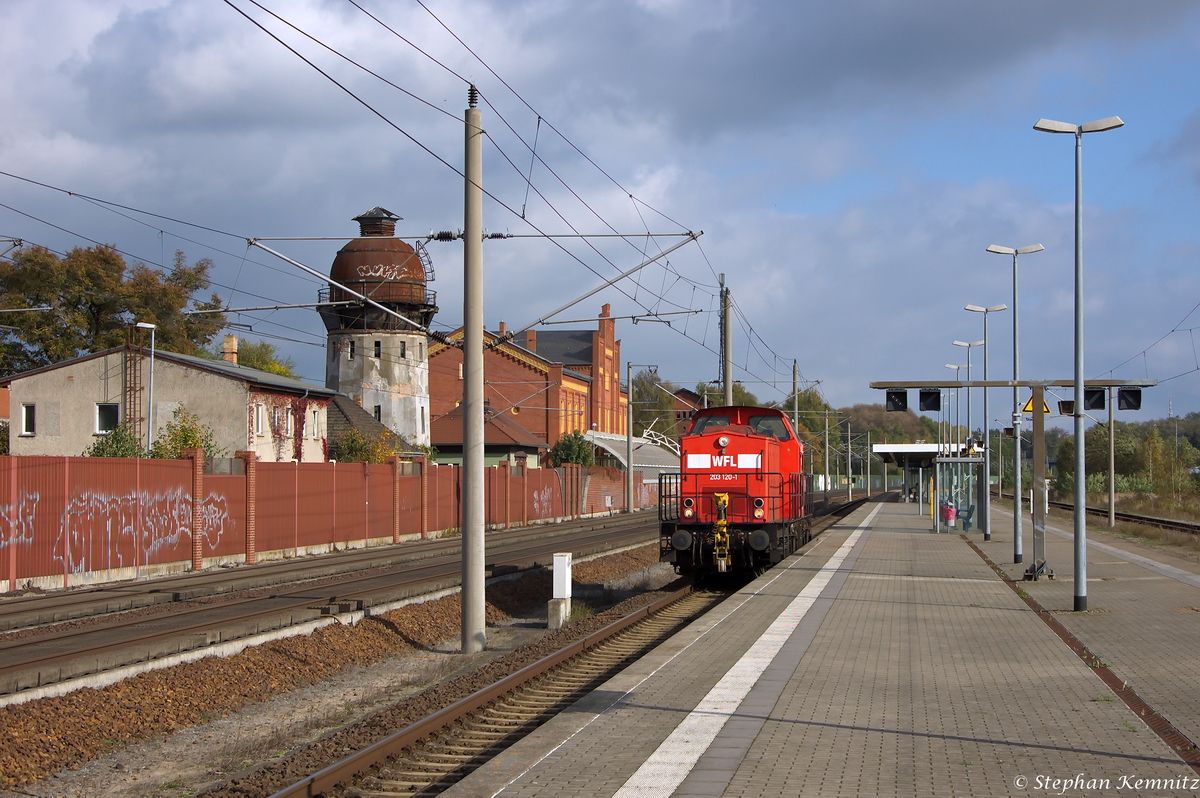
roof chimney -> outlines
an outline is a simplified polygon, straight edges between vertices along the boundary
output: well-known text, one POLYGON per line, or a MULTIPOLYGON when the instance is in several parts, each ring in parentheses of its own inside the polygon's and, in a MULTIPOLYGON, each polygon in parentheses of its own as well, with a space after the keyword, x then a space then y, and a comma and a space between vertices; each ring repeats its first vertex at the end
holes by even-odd
POLYGON ((227 362, 238 364, 238 339, 236 335, 226 334, 223 340, 223 359, 227 362))
POLYGON ((504 336, 507 331, 507 327, 506 322, 500 320, 499 325, 499 329, 498 331, 500 336, 504 336))
POLYGON ((531 329, 525 332, 525 341, 524 348, 531 352, 537 353, 537 342, 536 340, 537 332, 531 329))
POLYGON ((360 223, 360 236, 365 237, 391 237, 395 235, 395 222, 402 219, 386 209, 377 206, 352 219, 360 223))

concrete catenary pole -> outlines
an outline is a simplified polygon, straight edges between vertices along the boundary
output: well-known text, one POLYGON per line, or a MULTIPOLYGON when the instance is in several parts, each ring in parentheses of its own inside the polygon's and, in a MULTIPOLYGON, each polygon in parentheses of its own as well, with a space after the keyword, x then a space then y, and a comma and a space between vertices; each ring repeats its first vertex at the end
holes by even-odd
POLYGON ((464 274, 463 387, 462 594, 462 654, 482 652, 486 645, 484 578, 485 554, 484 527, 484 445, 483 313, 482 134, 480 111, 476 108, 478 95, 473 84, 469 89, 469 106, 465 113, 464 274))
POLYGON ((1114 390, 1111 386, 1108 390, 1108 441, 1109 445, 1108 460, 1108 526, 1111 528, 1115 527, 1115 459, 1114 416, 1114 390))
POLYGON ((733 392, 732 365, 731 301, 729 289, 724 284, 724 274, 720 275, 722 318, 722 341, 721 345, 722 353, 723 401, 724 406, 730 406, 734 405, 733 392))
POLYGON ((625 508, 627 513, 632 513, 634 509, 633 492, 633 448, 632 443, 634 420, 634 398, 632 362, 627 361, 627 386, 626 449, 626 495, 625 508))
POLYGON ((795 359, 793 362, 793 371, 792 375, 793 379, 792 404, 792 417, 793 427, 798 430, 799 403, 798 386, 798 363, 795 359))

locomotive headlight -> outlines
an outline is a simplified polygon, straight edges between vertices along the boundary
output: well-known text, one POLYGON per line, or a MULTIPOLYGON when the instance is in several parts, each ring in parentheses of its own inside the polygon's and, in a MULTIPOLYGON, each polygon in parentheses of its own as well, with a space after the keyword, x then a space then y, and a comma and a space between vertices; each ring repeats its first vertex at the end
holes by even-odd
POLYGON ((760 497, 753 499, 753 506, 756 508, 761 508, 765 505, 765 500, 760 497))
POLYGON ((688 518, 692 518, 694 515, 694 511, 690 508, 685 508, 683 512, 683 517, 688 518))
POLYGON ((683 506, 686 508, 692 508, 694 505, 694 498, 689 497, 683 499, 683 506))
POLYGON ((730 444, 730 440, 727 436, 723 435, 717 439, 717 445, 722 448, 726 447, 730 444))

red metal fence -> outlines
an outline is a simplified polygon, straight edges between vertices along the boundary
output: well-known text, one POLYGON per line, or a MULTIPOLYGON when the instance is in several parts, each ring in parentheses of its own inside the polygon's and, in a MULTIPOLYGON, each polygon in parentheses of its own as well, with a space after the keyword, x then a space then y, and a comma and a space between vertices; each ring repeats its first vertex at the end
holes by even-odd
MULTIPOLYGON (((429 537, 458 530, 461 514, 461 467, 418 464, 417 468, 395 462, 382 465, 355 463, 257 463, 251 453, 238 453, 246 462, 244 475, 204 475, 202 454, 194 450, 191 460, 163 460, 0 456, 0 590, 31 586, 46 589, 147 576, 215 563, 254 562, 261 557, 291 556, 429 537)), ((608 468, 511 469, 504 465, 487 469, 485 483, 485 522, 492 529, 624 509, 624 473, 608 468)), ((638 507, 656 503, 655 487, 635 474, 635 497, 638 507)))

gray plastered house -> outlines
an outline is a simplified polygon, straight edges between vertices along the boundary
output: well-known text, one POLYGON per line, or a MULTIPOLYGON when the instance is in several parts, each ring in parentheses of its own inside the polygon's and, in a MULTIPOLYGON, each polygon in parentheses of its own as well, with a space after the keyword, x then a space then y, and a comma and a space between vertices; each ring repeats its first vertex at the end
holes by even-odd
MULTIPOLYGON (((335 394, 333 390, 229 362, 155 351, 153 373, 153 424, 155 436, 171 421, 175 409, 181 405, 213 430, 216 445, 227 457, 239 451, 254 451, 261 461, 326 461, 328 428, 327 409, 335 394)), ((10 454, 18 455, 76 456, 122 421, 131 416, 144 444, 150 432, 150 350, 127 344, 4 378, 0 383, 11 390, 10 454)))

